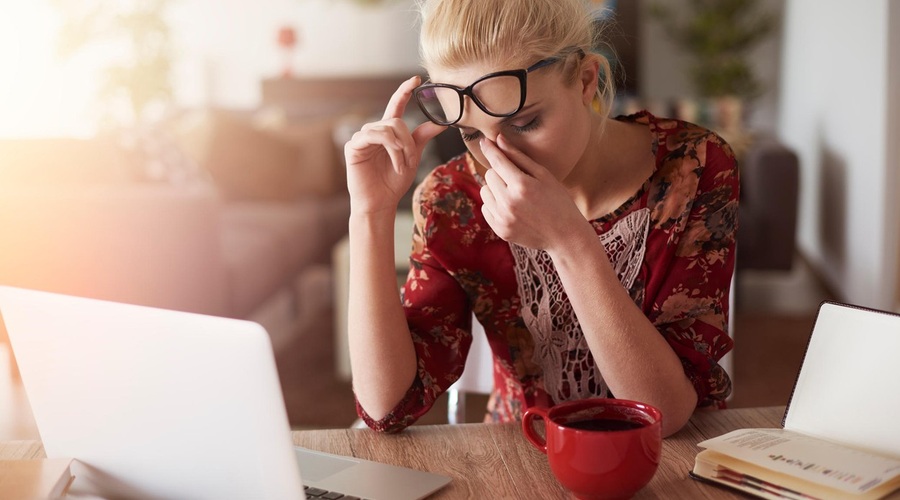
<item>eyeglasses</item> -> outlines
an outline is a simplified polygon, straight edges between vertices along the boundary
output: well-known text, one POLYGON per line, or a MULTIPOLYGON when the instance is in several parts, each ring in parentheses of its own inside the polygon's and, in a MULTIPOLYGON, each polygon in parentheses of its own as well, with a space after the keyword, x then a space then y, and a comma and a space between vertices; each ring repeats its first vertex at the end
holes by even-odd
POLYGON ((414 95, 419 106, 428 119, 437 124, 447 126, 455 124, 461 119, 464 108, 464 97, 469 96, 478 107, 488 115, 496 117, 509 117, 519 112, 524 105, 526 98, 526 90, 527 74, 533 71, 560 61, 563 57, 552 57, 540 61, 525 69, 500 71, 483 76, 465 88, 442 83, 425 83, 414 89, 414 95))

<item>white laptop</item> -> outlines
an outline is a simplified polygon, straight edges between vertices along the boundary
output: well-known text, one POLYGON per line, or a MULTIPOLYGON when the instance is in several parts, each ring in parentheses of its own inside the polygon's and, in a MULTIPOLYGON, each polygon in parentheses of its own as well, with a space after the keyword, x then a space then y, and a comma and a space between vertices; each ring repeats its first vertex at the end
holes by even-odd
POLYGON ((269 336, 262 326, 252 322, 151 308, 0 286, 0 307, 47 457, 73 458, 74 482, 70 493, 115 498, 303 499, 305 485, 363 498, 423 498, 451 481, 444 476, 293 447, 269 336))

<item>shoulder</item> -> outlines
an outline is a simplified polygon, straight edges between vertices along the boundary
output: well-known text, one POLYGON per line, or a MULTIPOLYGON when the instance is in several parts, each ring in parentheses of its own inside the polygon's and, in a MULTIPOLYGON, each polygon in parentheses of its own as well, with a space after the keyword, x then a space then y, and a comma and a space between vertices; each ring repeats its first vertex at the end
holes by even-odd
POLYGON ((622 119, 648 124, 653 138, 653 146, 657 161, 657 169, 649 183, 648 190, 648 203, 653 209, 654 220, 664 226, 672 225, 687 215, 692 207, 708 205, 709 197, 724 201, 736 200, 739 195, 739 178, 736 160, 732 149, 720 135, 702 126, 676 119, 662 118, 643 112, 622 119))
POLYGON ((731 146, 717 133, 700 125, 672 118, 658 117, 646 111, 642 111, 635 114, 617 117, 618 120, 645 124, 649 126, 654 141, 653 148, 660 159, 679 159, 687 157, 692 157, 704 165, 711 152, 714 160, 730 160, 733 164, 735 156, 731 146))
POLYGON ((669 161, 683 163, 685 167, 698 169, 698 174, 715 175, 713 171, 736 171, 736 162, 734 153, 731 147, 719 134, 702 126, 681 120, 651 117, 651 128, 654 129, 658 149, 658 157, 662 162, 669 161))
POLYGON ((620 120, 646 124, 650 129, 653 142, 652 147, 657 159, 657 175, 664 177, 674 175, 680 177, 693 178, 704 182, 721 182, 730 177, 737 179, 738 173, 735 155, 730 145, 717 133, 702 126, 681 120, 654 116, 648 112, 643 111, 637 114, 616 118, 620 120))

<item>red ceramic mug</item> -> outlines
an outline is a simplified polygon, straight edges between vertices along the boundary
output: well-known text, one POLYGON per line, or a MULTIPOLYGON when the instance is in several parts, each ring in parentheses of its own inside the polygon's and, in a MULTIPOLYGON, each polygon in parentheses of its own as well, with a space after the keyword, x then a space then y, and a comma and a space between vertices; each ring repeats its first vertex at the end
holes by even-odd
POLYGON ((662 448, 661 428, 662 414, 657 408, 634 401, 615 399, 591 398, 561 403, 551 408, 533 407, 525 411, 522 424, 526 438, 547 456, 552 472, 559 482, 579 499, 610 499, 629 498, 646 485, 657 470, 662 448), (545 420, 545 436, 541 436, 534 428, 535 418, 545 420))

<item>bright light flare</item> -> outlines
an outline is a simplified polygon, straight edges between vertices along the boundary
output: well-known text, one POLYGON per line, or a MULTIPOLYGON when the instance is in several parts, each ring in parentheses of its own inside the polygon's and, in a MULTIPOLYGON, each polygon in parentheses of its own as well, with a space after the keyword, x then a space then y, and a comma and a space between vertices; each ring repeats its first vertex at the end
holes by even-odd
POLYGON ((0 20, 0 138, 64 136, 88 136, 93 132, 98 114, 94 106, 98 61, 88 55, 75 57, 67 61, 60 60, 56 54, 57 37, 61 22, 57 13, 46 0, 4 0, 0 20))

